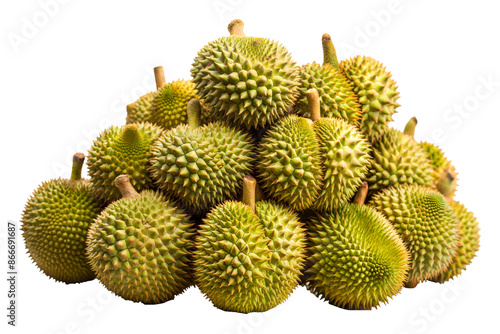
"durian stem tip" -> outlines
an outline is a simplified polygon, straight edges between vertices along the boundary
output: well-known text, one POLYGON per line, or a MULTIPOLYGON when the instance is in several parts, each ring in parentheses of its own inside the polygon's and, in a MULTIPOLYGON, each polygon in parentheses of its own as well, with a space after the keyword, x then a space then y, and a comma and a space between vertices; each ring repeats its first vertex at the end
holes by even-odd
POLYGON ((76 181, 81 179, 81 175, 83 164, 85 159, 85 155, 83 153, 79 152, 73 155, 72 173, 71 174, 71 180, 76 181))
POLYGON ((253 176, 249 175, 246 175, 243 180, 243 196, 242 201, 243 203, 248 205, 253 210, 251 211, 255 211, 255 196, 256 184, 256 180, 253 176))
POLYGON ((324 61, 323 65, 329 65, 335 68, 339 68, 339 65, 337 55, 333 43, 329 34, 325 33, 322 37, 322 44, 324 57, 324 61))
POLYGON ((188 102, 187 107, 187 116, 188 124, 191 129, 195 129, 201 125, 201 105, 198 99, 192 99, 188 102))
POLYGON ((315 122, 321 117, 320 108, 319 95, 317 90, 315 88, 311 88, 313 89, 309 89, 306 93, 306 95, 308 102, 308 106, 309 112, 311 116, 310 117, 313 122, 315 122))
POLYGON ((166 83, 165 78, 165 76, 163 66, 158 66, 154 68, 154 73, 157 90, 163 85, 166 83))
POLYGON ((415 129, 418 122, 416 117, 412 117, 408 122, 405 127, 403 132, 407 135, 414 139, 415 129))
POLYGON ((368 183, 365 181, 364 181, 358 190, 353 200, 353 203, 359 205, 363 205, 365 202, 368 192, 368 183))
POLYGON ((117 186, 121 193, 123 198, 134 198, 139 196, 139 194, 134 188, 131 183, 129 178, 128 175, 123 174, 116 177, 115 182, 116 188, 117 186))
POLYGON ((247 35, 245 35, 243 30, 244 26, 244 22, 243 21, 239 19, 235 19, 230 22, 228 26, 228 31, 229 31, 231 36, 237 36, 244 37, 247 35))

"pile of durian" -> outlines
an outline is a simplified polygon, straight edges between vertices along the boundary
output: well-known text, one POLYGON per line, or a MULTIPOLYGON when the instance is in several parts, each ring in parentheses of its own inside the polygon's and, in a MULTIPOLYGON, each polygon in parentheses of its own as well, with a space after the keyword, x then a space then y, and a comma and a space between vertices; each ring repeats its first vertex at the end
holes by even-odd
POLYGON ((64 283, 84 282, 96 278, 110 291, 124 299, 147 304, 165 303, 195 284, 218 309, 243 313, 267 311, 285 301, 299 284, 334 306, 350 309, 373 309, 401 292, 403 287, 412 288, 422 281, 446 282, 464 271, 479 250, 479 227, 474 215, 453 198, 457 184, 457 171, 436 145, 413 140, 417 119, 412 117, 402 132, 388 126, 399 104, 396 83, 380 62, 363 55, 339 62, 329 34, 323 35, 324 64, 295 65, 288 50, 274 40, 245 36, 241 19, 229 23, 230 36, 220 38, 204 46, 194 59, 190 80, 165 81, 162 67, 155 68, 157 89, 127 106, 127 126, 112 126, 101 133, 87 153, 88 180, 81 177, 85 154, 75 153, 71 179, 59 178, 42 183, 29 199, 22 217, 22 230, 29 256, 46 275, 64 283))

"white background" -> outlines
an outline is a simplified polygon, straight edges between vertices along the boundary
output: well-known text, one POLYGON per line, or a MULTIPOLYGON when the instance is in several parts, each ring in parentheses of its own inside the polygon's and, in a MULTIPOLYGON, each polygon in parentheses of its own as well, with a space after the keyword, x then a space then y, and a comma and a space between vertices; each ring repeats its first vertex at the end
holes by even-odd
MULTIPOLYGON (((72 153, 86 151, 99 132, 110 124, 125 124, 125 106, 147 91, 154 90, 153 66, 164 65, 167 79, 190 78, 190 65, 198 50, 208 42, 227 34, 226 26, 234 17, 244 20, 247 35, 276 38, 288 48, 297 63, 322 62, 321 37, 326 31, 332 35, 340 60, 358 54, 373 56, 385 64, 399 85, 401 107, 393 125, 400 130, 411 116, 419 118, 416 139, 433 141, 443 148, 460 173, 460 185, 456 197, 476 214, 481 228, 481 249, 473 263, 463 275, 446 284, 425 283, 412 290, 405 289, 388 304, 372 311, 346 311, 322 302, 303 288, 298 288, 285 304, 263 314, 245 315, 223 312, 213 307, 196 288, 191 288, 173 301, 161 305, 147 306, 126 301, 112 295, 95 280, 84 284, 66 285, 47 278, 28 260, 20 234, 18 327, 8 331, 23 333, 141 333, 154 331, 160 333, 322 333, 326 332, 373 333, 498 333, 499 265, 498 163, 500 83, 499 10, 493 1, 323 1, 319 2, 227 0, 189 1, 116 1, 27 0, 2 2, 0 6, 1 37, 0 86, 1 102, 1 199, 0 221, 4 227, 8 219, 19 221, 26 199, 41 181, 61 176, 69 178, 72 153), (50 2, 58 7, 42 5, 50 2)), ((6 283, 2 277, 0 288, 2 326, 6 327, 6 283)), ((6 262, 5 227, 1 229, 0 260, 6 262)))

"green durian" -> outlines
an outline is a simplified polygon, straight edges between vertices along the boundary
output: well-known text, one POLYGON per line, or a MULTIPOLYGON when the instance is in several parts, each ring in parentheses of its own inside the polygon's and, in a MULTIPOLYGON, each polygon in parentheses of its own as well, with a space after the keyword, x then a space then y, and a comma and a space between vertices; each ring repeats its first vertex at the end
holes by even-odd
POLYGON ((402 240, 392 225, 383 215, 372 208, 363 204, 367 189, 366 181, 358 193, 364 192, 357 199, 354 204, 347 203, 331 213, 316 214, 311 217, 308 222, 310 242, 306 287, 317 296, 325 299, 332 304, 346 309, 370 309, 388 301, 393 296, 399 293, 405 283, 409 266, 409 254, 402 240))
POLYGON ((396 83, 392 78, 391 73, 386 71, 385 67, 379 62, 372 58, 364 56, 358 56, 338 63, 335 50, 331 39, 324 41, 323 45, 325 58, 325 63, 339 69, 352 84, 355 92, 358 96, 361 106, 362 114, 360 124, 361 131, 372 143, 379 138, 389 129, 388 124, 393 120, 392 116, 400 105, 396 102, 399 98, 396 83))
POLYGON ((97 192, 103 199, 109 202, 119 199, 121 195, 118 189, 114 186, 114 181, 117 176, 121 174, 128 174, 134 187, 139 191, 153 188, 153 182, 149 176, 148 167, 148 162, 151 155, 151 149, 154 141, 163 131, 163 129, 155 125, 148 123, 139 123, 119 127, 113 126, 103 131, 94 142, 88 153, 88 173, 97 192))
POLYGON ((159 87, 155 97, 153 100, 151 110, 151 118, 153 123, 162 127, 168 130, 173 128, 180 124, 186 124, 187 120, 187 105, 190 100, 198 98, 196 92, 194 84, 189 80, 177 80, 163 85, 159 87))
MULTIPOLYGON (((325 65, 322 66, 314 62, 311 64, 306 64, 300 68, 300 79, 301 85, 299 89, 300 93, 296 106, 298 115, 308 118, 311 116, 309 112, 306 94, 307 90, 314 88, 318 90, 320 101, 320 111, 321 117, 334 117, 341 118, 347 121, 351 124, 358 125, 362 113, 361 106, 358 102, 358 97, 351 83, 337 67, 330 66, 328 62, 328 55, 325 54, 325 65)), ((323 44, 332 42, 328 34, 324 34, 322 38, 323 44)), ((324 47, 324 52, 328 49, 324 47)))
POLYGON ((155 96, 156 96, 156 92, 150 92, 140 97, 133 103, 127 105, 127 111, 126 124, 140 123, 145 122, 152 122, 151 113, 151 108, 152 102, 155 96))
POLYGON ((436 145, 426 142, 421 142, 419 145, 424 149, 427 154, 434 169, 433 177, 435 186, 438 191, 448 198, 453 198, 456 191, 458 179, 458 174, 451 161, 447 159, 442 150, 436 145))
POLYGON ((458 219, 458 225, 460 232, 459 246, 456 254, 451 263, 445 271, 430 279, 435 282, 443 283, 461 274, 471 262, 479 248, 479 238, 480 240, 478 221, 472 212, 468 211, 466 207, 460 202, 448 199, 448 203, 458 219))
POLYGON ((157 304, 171 300, 192 284, 192 273, 190 267, 190 253, 194 245, 192 238, 194 234, 194 228, 187 215, 172 202, 159 192, 148 190, 137 193, 131 184, 127 174, 116 177, 116 184, 124 197, 112 203, 100 214, 90 228, 87 240, 87 251, 90 263, 99 280, 108 290, 125 299, 146 304, 157 304))
POLYGON ((229 25, 230 37, 223 37, 210 43, 201 49, 194 60, 191 72, 194 84, 201 98, 217 119, 221 119, 249 129, 263 127, 274 122, 280 117, 284 116, 294 104, 298 94, 299 79, 298 77, 299 69, 292 60, 289 52, 277 42, 264 38, 246 37, 243 32, 243 21, 234 19, 229 25))
POLYGON ((251 171, 253 164, 253 157, 251 139, 246 133, 235 129, 221 122, 215 122, 200 126, 200 105, 197 100, 193 100, 188 108, 193 111, 188 118, 190 125, 179 125, 175 128, 163 134, 156 142, 152 152, 151 165, 151 174, 157 185, 166 192, 177 198, 185 205, 199 211, 207 211, 210 207, 229 199, 235 199, 242 190, 242 178, 251 171))
POLYGON ((265 193, 299 211, 312 208, 322 211, 330 211, 348 201, 355 193, 367 171, 370 159, 369 155, 370 147, 356 127, 338 118, 319 118, 319 103, 317 90, 311 89, 308 93, 309 105, 314 121, 291 115, 277 122, 263 138, 259 147, 256 168, 265 193))
MULTIPOLYGON (((446 158, 443 151, 436 145, 428 142, 419 142, 418 144, 426 153, 433 169, 432 176, 435 188, 447 198, 453 198, 457 187, 458 175, 455 168, 452 164, 451 161, 446 158)), ((412 117, 405 127, 404 133, 414 139, 415 129, 418 122, 416 118, 412 117)))
POLYGON ((393 225, 404 241, 410 253, 412 263, 406 287, 413 287, 422 281, 430 279, 444 272, 456 256, 459 243, 459 234, 458 223, 455 215, 443 196, 436 191, 419 186, 398 186, 387 189, 375 195, 368 204, 386 216, 393 225))
POLYGON ((366 178, 370 188, 370 195, 379 191, 393 186, 406 185, 419 185, 425 187, 433 187, 433 181, 432 175, 433 169, 426 153, 413 139, 412 137, 390 127, 373 145, 372 159, 372 163, 367 173, 366 178))
POLYGON ((85 242, 89 227, 104 207, 94 194, 94 189, 89 181, 81 178, 81 171, 85 157, 82 153, 78 153, 73 156, 73 165, 71 179, 58 178, 42 183, 34 192, 27 202, 21 220, 22 224, 21 228, 28 253, 38 267, 48 276, 65 283, 78 283, 88 281, 95 278, 85 253, 85 242))
POLYGON ((244 202, 227 201, 214 208, 199 227, 199 234, 196 238, 196 249, 194 253, 194 268, 196 281, 200 289, 212 302, 216 307, 226 311, 245 313, 266 311, 285 301, 298 284, 305 256, 305 230, 295 214, 287 208, 271 202, 260 201, 255 204, 254 189, 256 181, 251 177, 246 177, 244 183, 244 202))

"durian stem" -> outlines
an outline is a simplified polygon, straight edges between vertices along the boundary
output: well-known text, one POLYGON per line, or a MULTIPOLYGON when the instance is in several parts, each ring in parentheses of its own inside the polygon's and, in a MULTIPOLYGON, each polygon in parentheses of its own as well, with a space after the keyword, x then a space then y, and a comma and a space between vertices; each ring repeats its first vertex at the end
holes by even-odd
POLYGON ((157 90, 163 85, 166 83, 165 78, 165 76, 163 66, 159 66, 154 68, 154 73, 156 84, 157 90))
POLYGON ((407 281, 405 284, 405 288, 413 289, 414 288, 418 285, 418 282, 417 281, 413 282, 411 282, 407 281))
POLYGON ((239 19, 234 19, 236 20, 231 21, 228 26, 228 31, 229 31, 231 36, 237 36, 244 37, 247 35, 245 35, 243 30, 244 26, 244 22, 243 21, 239 19))
POLYGON ((81 174, 83 165, 85 158, 85 154, 79 152, 73 155, 73 160, 71 178, 70 180, 75 181, 80 180, 81 178, 81 174))
POLYGON ((407 135, 414 139, 415 129, 418 122, 416 117, 412 117, 408 122, 405 127, 403 132, 407 135))
POLYGON ((135 198, 141 195, 139 195, 139 194, 134 188, 130 182, 128 175, 123 174, 116 177, 115 182, 116 188, 117 186, 121 193, 123 198, 135 198))
POLYGON ((322 44, 324 57, 324 61, 323 65, 329 65, 335 68, 339 68, 339 65, 337 55, 333 43, 329 34, 325 33, 322 37, 322 44))
POLYGON ((362 205, 364 204, 368 193, 368 183, 365 181, 364 181, 358 190, 353 200, 353 204, 362 205))
POLYGON ((198 99, 193 99, 188 102, 187 107, 187 118, 188 124, 191 129, 195 129, 201 125, 201 105, 198 99))
POLYGON ((253 210, 251 211, 255 211, 255 198, 256 180, 253 176, 249 175, 246 175, 243 180, 243 196, 242 201, 243 203, 248 205, 253 210))
POLYGON ((311 88, 313 89, 309 89, 306 93, 306 95, 308 102, 308 107, 310 115, 310 119, 314 122, 315 122, 319 119, 321 115, 320 110, 319 96, 318 92, 315 88, 311 88))

